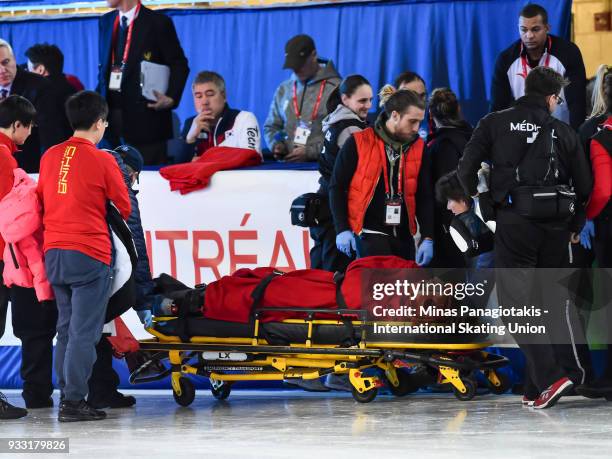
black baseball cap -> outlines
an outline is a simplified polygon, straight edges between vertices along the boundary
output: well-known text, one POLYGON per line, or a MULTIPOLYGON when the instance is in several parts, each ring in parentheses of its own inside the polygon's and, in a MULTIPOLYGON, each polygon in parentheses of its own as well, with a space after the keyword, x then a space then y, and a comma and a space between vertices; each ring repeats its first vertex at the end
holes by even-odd
POLYGON ((314 41, 309 35, 302 34, 293 37, 285 44, 285 60, 283 68, 288 69, 297 70, 301 68, 307 59, 316 48, 314 41))
POLYGON ((144 165, 144 161, 142 156, 140 152, 134 147, 130 145, 124 144, 126 145, 121 145, 115 148, 115 152, 119 153, 122 158, 124 163, 128 166, 135 172, 140 173, 144 165))

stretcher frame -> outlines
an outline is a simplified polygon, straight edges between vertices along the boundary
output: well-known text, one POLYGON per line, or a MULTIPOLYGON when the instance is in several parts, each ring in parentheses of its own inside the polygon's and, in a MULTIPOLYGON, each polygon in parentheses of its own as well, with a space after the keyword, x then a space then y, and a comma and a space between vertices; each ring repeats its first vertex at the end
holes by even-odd
MULTIPOLYGON (((390 391, 397 396, 403 396, 418 390, 409 374, 400 369, 421 365, 436 373, 436 383, 450 385, 456 397, 463 401, 471 400, 476 394, 478 372, 483 374, 491 392, 501 394, 510 388, 508 376, 496 370, 508 364, 508 358, 484 351, 491 343, 444 344, 388 342, 368 342, 366 334, 366 311, 342 309, 259 308, 255 312, 252 337, 225 338, 196 336, 184 343, 176 336, 165 335, 153 328, 146 329, 154 337, 140 341, 140 350, 154 353, 150 359, 130 375, 130 383, 137 384, 159 380, 170 376, 175 400, 180 406, 188 406, 195 400, 195 385, 186 375, 196 375, 209 378, 213 397, 222 400, 230 395, 232 383, 239 381, 313 380, 329 374, 348 374, 353 398, 359 403, 368 403, 376 398, 379 388, 385 385, 383 378, 366 374, 366 369, 375 368, 382 370, 390 391), (307 337, 304 343, 297 343, 286 346, 272 345, 260 337, 260 319, 265 312, 293 312, 305 314, 306 319, 285 319, 282 323, 307 325, 307 337), (346 316, 359 317, 349 323, 361 327, 361 335, 358 345, 349 347, 313 343, 313 329, 319 325, 346 326, 346 316), (155 363, 163 363, 167 359, 170 365, 154 376, 141 376, 155 363), (319 314, 336 315, 339 319, 314 319, 319 314), (211 353, 219 358, 210 359, 211 353)), ((177 317, 155 317, 156 322, 177 320, 177 317)))

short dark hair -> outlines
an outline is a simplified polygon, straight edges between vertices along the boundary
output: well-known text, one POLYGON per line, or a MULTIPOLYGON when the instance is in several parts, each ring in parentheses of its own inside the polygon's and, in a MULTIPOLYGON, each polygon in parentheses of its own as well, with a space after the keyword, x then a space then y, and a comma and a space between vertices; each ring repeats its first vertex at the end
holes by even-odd
POLYGON ((0 102, 0 128, 8 128, 16 122, 20 122, 23 126, 29 126, 33 124, 36 116, 36 110, 32 103, 24 97, 17 95, 12 95, 0 102))
POLYGON ((395 88, 399 88, 402 84, 406 83, 410 83, 414 81, 418 81, 422 82, 425 87, 426 85, 424 80, 420 75, 415 72, 411 71, 406 71, 399 74, 396 78, 394 84, 395 88))
POLYGON ((454 92, 448 88, 436 88, 432 93, 429 102, 429 111, 439 122, 446 126, 457 126, 462 124, 463 120, 457 98, 454 92))
POLYGON ((542 17, 542 20, 545 25, 548 24, 548 14, 545 8, 540 5, 531 3, 525 6, 520 12, 519 17, 532 18, 536 17, 538 15, 542 17))
POLYGON ((326 106, 328 113, 333 112, 342 102, 341 96, 345 95, 350 98, 360 86, 365 85, 371 86, 368 80, 361 75, 356 74, 348 76, 342 81, 338 87, 333 90, 328 99, 326 106))
POLYGON ((76 93, 67 99, 65 106, 66 114, 71 126, 75 130, 89 130, 99 120, 106 120, 108 115, 108 106, 104 98, 96 92, 84 90, 76 93))
POLYGON ((414 106, 422 110, 425 110, 425 101, 415 92, 411 90, 396 90, 392 85, 385 85, 379 93, 380 103, 384 110, 386 115, 390 116, 394 110, 402 115, 409 107, 414 106))
POLYGON ((193 82, 193 85, 209 83, 215 84, 221 93, 226 94, 226 88, 225 81, 221 75, 216 72, 210 71, 200 71, 196 76, 193 82))
POLYGON ((530 95, 541 96, 558 95, 564 87, 568 85, 569 81, 562 76, 562 75, 549 67, 539 66, 530 71, 525 81, 525 94, 530 95))
POLYGON ((456 171, 451 171, 440 178, 435 185, 436 199, 442 204, 446 204, 447 200, 463 201, 470 203, 470 199, 465 192, 459 181, 456 171))
POLYGON ((64 56, 61 50, 55 45, 45 43, 40 44, 36 44, 30 47, 25 53, 26 57, 35 65, 43 64, 51 76, 55 76, 63 73, 64 60, 64 56))

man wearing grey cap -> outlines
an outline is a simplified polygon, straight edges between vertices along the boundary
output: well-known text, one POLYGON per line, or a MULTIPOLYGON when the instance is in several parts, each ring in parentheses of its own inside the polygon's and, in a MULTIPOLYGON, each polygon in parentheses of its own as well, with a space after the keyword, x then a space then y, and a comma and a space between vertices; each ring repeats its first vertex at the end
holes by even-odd
POLYGON ((285 48, 285 62, 283 68, 294 70, 291 78, 281 83, 274 95, 264 127, 264 133, 267 144, 276 159, 292 162, 301 162, 317 160, 323 145, 322 120, 327 115, 326 104, 329 95, 340 83, 340 78, 331 60, 319 59, 313 39, 307 35, 297 35, 287 42, 285 48))

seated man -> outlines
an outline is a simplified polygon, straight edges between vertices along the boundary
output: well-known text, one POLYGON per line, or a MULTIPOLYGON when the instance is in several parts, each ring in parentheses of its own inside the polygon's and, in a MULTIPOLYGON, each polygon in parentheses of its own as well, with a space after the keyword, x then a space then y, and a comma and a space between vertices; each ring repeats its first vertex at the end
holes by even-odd
POLYGON ((211 147, 222 146, 251 149, 261 153, 260 138, 260 131, 257 120, 254 114, 250 112, 231 109, 227 103, 225 81, 219 74, 209 71, 202 71, 196 77, 192 86, 194 104, 197 115, 186 120, 180 137, 185 141, 184 148, 181 157, 195 160, 211 147))

